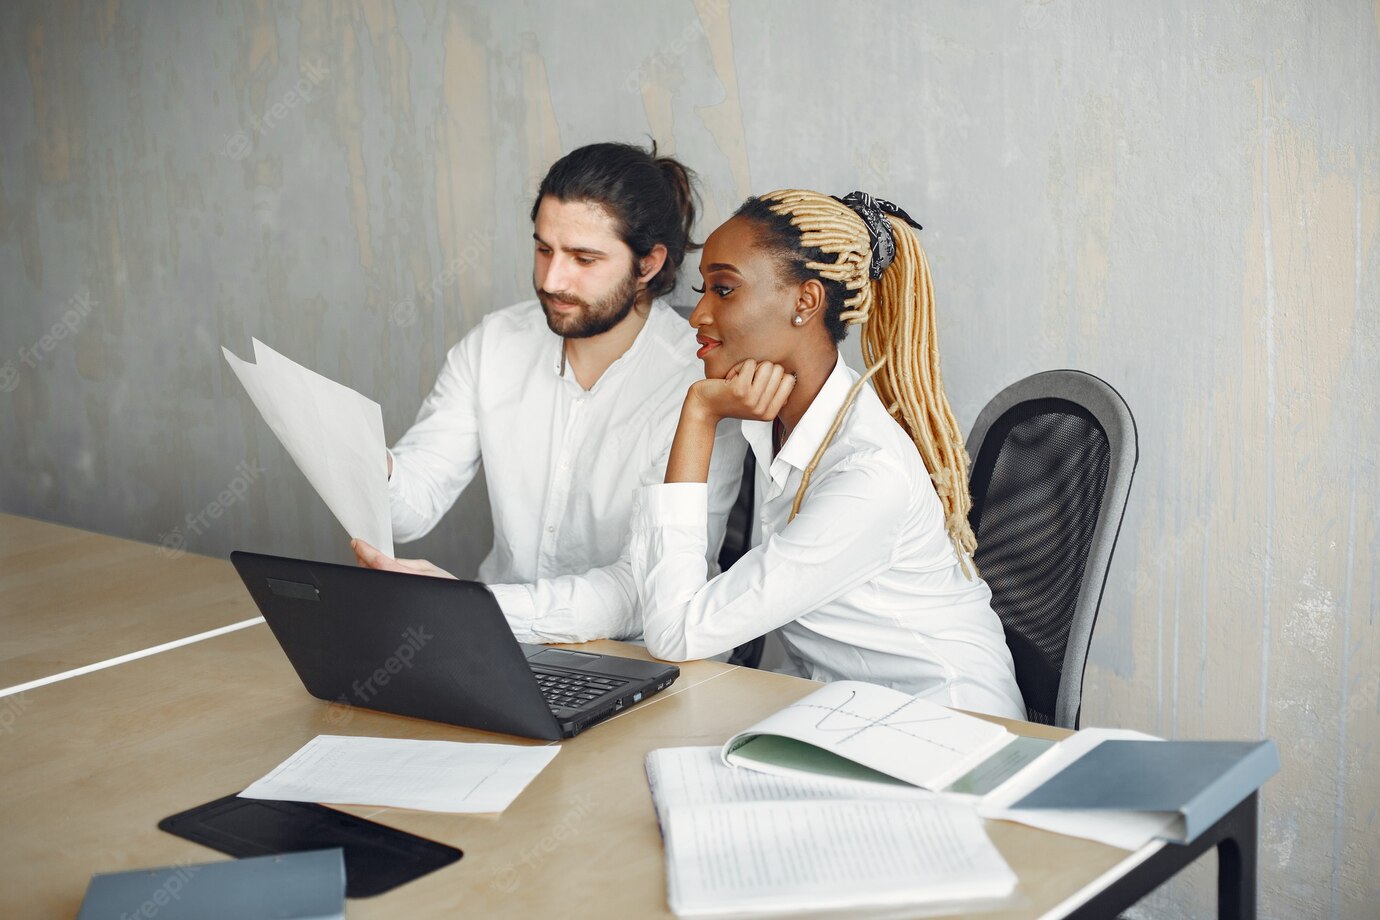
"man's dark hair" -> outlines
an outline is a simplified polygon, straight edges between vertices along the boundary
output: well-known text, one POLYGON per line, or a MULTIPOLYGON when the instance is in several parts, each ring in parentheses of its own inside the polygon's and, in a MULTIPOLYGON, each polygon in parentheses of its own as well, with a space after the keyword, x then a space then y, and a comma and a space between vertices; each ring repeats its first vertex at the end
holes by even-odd
POLYGON ((615 221, 620 238, 633 251, 636 261, 644 258, 658 242, 667 248, 667 258, 661 270, 648 283, 648 294, 654 298, 670 293, 686 252, 701 248, 689 238, 697 214, 693 172, 672 157, 658 157, 654 141, 649 150, 623 143, 597 143, 578 148, 555 162, 542 181, 530 214, 534 222, 543 197, 551 196, 565 202, 587 202, 603 208, 615 221))

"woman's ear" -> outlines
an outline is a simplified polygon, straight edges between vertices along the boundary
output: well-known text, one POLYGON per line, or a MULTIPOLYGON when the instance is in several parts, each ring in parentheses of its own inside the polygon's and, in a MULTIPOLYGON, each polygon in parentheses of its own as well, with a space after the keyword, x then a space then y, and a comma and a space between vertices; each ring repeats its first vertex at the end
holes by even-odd
POLYGON ((663 244, 659 243, 654 245, 648 254, 639 260, 638 269, 638 279, 639 285, 646 285, 660 272, 665 263, 668 254, 667 247, 663 244))
POLYGON ((812 278, 800 284, 795 305, 790 320, 793 326, 800 328, 807 326, 817 315, 822 319, 823 312, 827 307, 827 296, 822 283, 818 279, 812 278))

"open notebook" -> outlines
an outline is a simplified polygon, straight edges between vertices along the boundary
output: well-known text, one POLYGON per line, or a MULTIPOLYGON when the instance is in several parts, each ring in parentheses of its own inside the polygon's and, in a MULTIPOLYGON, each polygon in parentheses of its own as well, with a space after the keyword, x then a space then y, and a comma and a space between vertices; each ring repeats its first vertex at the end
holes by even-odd
POLYGON ((936 791, 982 796, 1043 754, 1054 742, 1016 736, 1001 726, 882 686, 854 681, 839 681, 827 685, 732 737, 723 747, 722 758, 727 765, 786 776, 815 776, 875 784, 904 784, 936 791))
POLYGON ((665 840, 669 906, 679 916, 737 916, 779 912, 854 911, 904 907, 938 911, 946 908, 991 909, 1008 904, 1017 879, 988 838, 973 807, 903 784, 880 785, 816 776, 797 777, 735 769, 722 763, 717 747, 657 749, 647 756, 647 775, 665 840))

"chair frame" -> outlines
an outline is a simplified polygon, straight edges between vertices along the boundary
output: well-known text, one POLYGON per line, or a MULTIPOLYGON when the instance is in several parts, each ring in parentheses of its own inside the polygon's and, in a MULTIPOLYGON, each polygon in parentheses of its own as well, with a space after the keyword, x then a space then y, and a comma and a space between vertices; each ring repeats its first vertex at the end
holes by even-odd
MULTIPOLYGON (((1097 420, 1107 437, 1110 453, 1107 480, 1090 544, 1061 669, 1053 723, 1059 727, 1077 729, 1080 720, 1083 679, 1092 636, 1109 575, 1110 565, 1128 502, 1131 485, 1138 460, 1138 435, 1136 423, 1127 403, 1117 390, 1100 378, 1079 370, 1063 369, 1035 373, 1004 388, 982 409, 970 432, 965 449, 974 463, 993 425, 1007 412, 1025 402, 1046 399, 1064 400, 1083 408, 1097 420)), ((980 503, 975 499, 974 510, 980 510, 980 503)))

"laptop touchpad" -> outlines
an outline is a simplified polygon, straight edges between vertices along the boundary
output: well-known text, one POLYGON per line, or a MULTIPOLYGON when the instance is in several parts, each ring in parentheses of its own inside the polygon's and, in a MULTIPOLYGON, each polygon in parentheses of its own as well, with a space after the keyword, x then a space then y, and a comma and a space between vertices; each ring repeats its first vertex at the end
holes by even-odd
POLYGON ((588 653, 576 652, 549 648, 528 658, 529 663, 563 667, 568 668, 585 668, 598 662, 600 656, 588 653))

